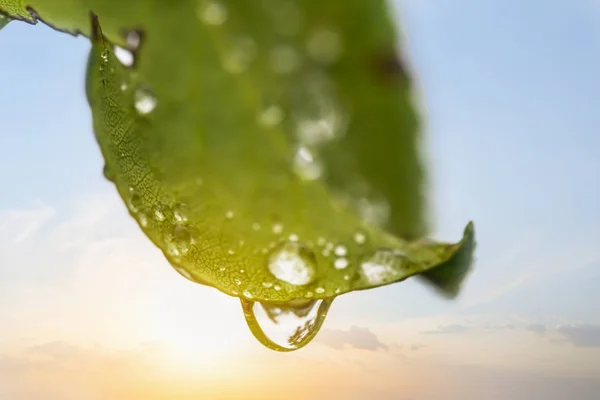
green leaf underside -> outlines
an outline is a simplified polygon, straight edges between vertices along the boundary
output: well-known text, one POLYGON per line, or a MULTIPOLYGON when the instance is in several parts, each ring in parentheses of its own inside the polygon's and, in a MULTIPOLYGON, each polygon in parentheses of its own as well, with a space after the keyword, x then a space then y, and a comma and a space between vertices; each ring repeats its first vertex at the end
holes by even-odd
MULTIPOLYGON (((421 274, 445 295, 454 296, 470 267, 474 246, 473 224, 468 225, 460 242, 453 244, 413 241, 426 235, 423 199, 423 174, 418 155, 416 115, 411 105, 410 82, 396 54, 396 35, 383 1, 345 0, 326 2, 319 1, 171 1, 32 0, 33 9, 47 22, 63 30, 90 35, 93 43, 88 66, 87 94, 93 113, 95 133, 106 163, 105 174, 112 181, 143 230, 181 274, 194 281, 214 287, 230 295, 265 302, 283 302, 300 298, 326 299, 342 294, 397 282, 421 274), (313 271, 308 283, 296 284, 275 277, 268 263, 284 249, 298 251, 313 271), (112 43, 127 45, 126 35, 134 31, 141 33, 142 45, 135 53, 135 66, 126 68, 117 60, 112 43), (90 10, 99 17, 90 25, 90 10), (140 104, 146 106, 147 113, 139 112, 140 104)), ((0 0, 0 10, 25 19, 31 15, 10 1, 0 0)))

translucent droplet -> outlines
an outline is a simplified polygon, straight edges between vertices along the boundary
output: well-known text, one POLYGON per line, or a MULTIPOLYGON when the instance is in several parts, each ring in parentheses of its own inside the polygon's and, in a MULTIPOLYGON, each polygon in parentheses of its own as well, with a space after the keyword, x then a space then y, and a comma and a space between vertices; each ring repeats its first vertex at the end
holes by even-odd
POLYGON ((242 284, 242 281, 241 280, 236 278, 235 280, 234 278, 234 281, 238 286, 242 284))
POLYGON ((270 272, 279 280, 295 285, 305 285, 311 282, 315 278, 317 263, 315 254, 307 247, 300 243, 287 241, 281 244, 272 250, 267 258, 267 265, 270 272))
POLYGON ((277 291, 280 291, 281 290, 281 286, 279 285, 274 285, 274 289, 277 291))
POLYGON ((309 180, 314 180, 320 177, 322 172, 322 167, 320 163, 316 161, 312 153, 308 149, 304 147, 300 147, 297 151, 294 160, 294 168, 296 172, 302 179, 309 180))
POLYGON ((335 294, 337 294, 341 293, 341 289, 340 288, 336 288, 335 290, 335 294))
POLYGON ((258 118, 259 123, 264 126, 271 127, 275 126, 281 123, 284 117, 284 113, 281 107, 275 105, 271 105, 261 112, 258 118))
POLYGON ((343 47, 342 37, 335 31, 329 28, 320 28, 314 30, 309 36, 306 44, 308 53, 312 59, 321 64, 326 65, 332 64, 338 60, 342 53, 343 47))
POLYGON ((249 299, 252 299, 253 297, 253 295, 248 291, 246 290, 242 292, 243 296, 249 299))
POLYGON ((148 220, 148 216, 143 212, 139 212, 137 215, 137 218, 140 225, 141 226, 144 228, 146 228, 147 227, 149 222, 148 220))
POLYGON ((358 203, 357 206, 359 214, 363 221, 369 224, 377 226, 382 226, 386 224, 389 219, 390 213, 390 205, 383 199, 373 199, 361 198, 358 203))
POLYGON ((228 249, 227 252, 229 255, 235 255, 235 250, 233 249, 228 249))
POLYGON ((123 48, 119 46, 115 46, 114 48, 114 52, 115 56, 120 63, 125 67, 129 67, 133 66, 135 59, 133 52, 127 49, 123 48))
POLYGON ((283 75, 292 73, 299 67, 300 63, 300 57, 298 53, 295 48, 290 45, 279 45, 272 50, 270 54, 270 61, 272 70, 277 74, 283 75))
POLYGON ((234 212, 230 210, 225 213, 225 217, 230 220, 234 218, 235 214, 234 212))
POLYGON ((342 257, 347 255, 347 249, 346 247, 342 245, 339 245, 335 247, 334 251, 335 255, 342 257))
POLYGON ((385 249, 380 249, 369 259, 361 263, 361 276, 370 284, 377 285, 393 281, 407 275, 407 269, 408 261, 403 252, 397 250, 385 249))
POLYGON ((252 333, 262 344, 271 349, 279 351, 292 351, 303 347, 315 337, 323 323, 333 299, 319 300, 297 300, 286 303, 262 303, 241 299, 242 306, 247 323, 252 333))
POLYGON ((188 216, 189 212, 188 208, 185 204, 181 203, 179 203, 173 207, 173 216, 174 220, 178 223, 182 223, 188 221, 188 216))
POLYGON ((266 288, 270 288, 274 285, 270 282, 262 282, 262 286, 266 288))
POLYGON ((347 259, 342 257, 338 258, 334 261, 334 267, 337 269, 344 269, 348 267, 349 263, 347 259))
POLYGON ((202 0, 197 10, 197 14, 201 21, 208 25, 216 26, 221 25, 227 21, 228 15, 228 11, 226 7, 221 2, 213 0, 202 0))
POLYGON ((162 222, 165 221, 166 217, 166 212, 167 208, 165 205, 158 203, 154 208, 154 217, 158 222, 162 222))
POLYGON ((126 37, 125 36, 127 46, 130 50, 135 51, 140 47, 141 43, 141 37, 140 32, 139 32, 135 30, 132 30, 127 32, 126 37))
POLYGON ((292 234, 289 236, 289 240, 293 242, 297 242, 299 239, 298 235, 294 234, 292 234))
POLYGON ((122 91, 126 91, 128 88, 128 84, 126 82, 122 82, 120 88, 122 91))
POLYGON ((167 244, 167 251, 170 255, 174 256, 178 256, 185 255, 190 250, 191 242, 191 237, 190 233, 186 227, 180 226, 176 226, 171 232, 167 234, 165 240, 167 244))
POLYGON ((257 46, 254 40, 249 37, 240 37, 232 45, 230 50, 224 55, 223 61, 223 67, 228 73, 237 74, 246 71, 256 56, 257 46))
POLYGON ((145 87, 141 87, 136 90, 135 95, 135 107, 138 112, 143 115, 146 115, 150 113, 156 108, 157 104, 157 100, 152 91, 145 87))
POLYGON ((222 272, 226 270, 226 267, 222 266, 218 269, 222 272))
POLYGON ((366 241, 366 235, 360 232, 356 232, 353 237, 355 242, 358 244, 364 244, 366 241))
POLYGON ((278 223, 277 223, 272 226, 273 233, 277 234, 281 234, 283 231, 283 225, 278 223))
POLYGON ((319 294, 323 294, 325 291, 325 289, 321 287, 319 287, 315 289, 315 292, 319 294))

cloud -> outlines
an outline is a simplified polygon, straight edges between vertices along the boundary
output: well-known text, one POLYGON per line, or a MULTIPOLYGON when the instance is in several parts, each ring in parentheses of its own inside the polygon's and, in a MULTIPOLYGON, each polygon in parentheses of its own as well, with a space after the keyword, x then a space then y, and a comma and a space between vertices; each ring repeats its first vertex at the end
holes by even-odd
POLYGON ((352 348, 373 351, 384 350, 388 350, 388 346, 384 343, 372 332, 368 328, 353 326, 347 330, 337 329, 324 329, 320 332, 315 341, 327 346, 338 350, 343 349, 346 345, 352 348))
POLYGON ((600 347, 600 325, 584 324, 579 325, 571 325, 561 326, 557 328, 557 332, 565 338, 572 344, 577 347, 600 347))
POLYGON ((459 324, 452 324, 448 325, 444 325, 440 326, 435 330, 423 331, 420 333, 427 334, 460 334, 465 333, 470 331, 469 327, 459 324))
POLYGON ((548 329, 545 325, 541 324, 530 324, 525 327, 525 329, 528 331, 540 334, 546 333, 548 330, 548 329))

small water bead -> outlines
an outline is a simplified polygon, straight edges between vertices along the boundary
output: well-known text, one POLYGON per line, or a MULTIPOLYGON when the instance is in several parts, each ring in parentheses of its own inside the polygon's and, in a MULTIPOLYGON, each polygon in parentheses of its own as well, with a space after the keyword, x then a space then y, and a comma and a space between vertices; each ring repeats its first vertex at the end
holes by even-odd
POLYGON ((123 48, 119 46, 114 46, 114 52, 115 56, 120 63, 125 67, 129 67, 133 66, 135 59, 134 55, 130 50, 123 48))
POLYGON ((309 291, 305 293, 304 297, 307 298, 312 298, 314 296, 313 292, 309 291))
POLYGON ((242 292, 243 296, 249 299, 252 299, 253 297, 253 295, 248 291, 246 290, 242 292))
POLYGON ((176 267, 175 270, 181 275, 187 279, 193 282, 195 282, 195 281, 189 272, 183 268, 179 267, 176 267))
POLYGON ((273 225, 272 229, 273 233, 277 234, 281 234, 283 231, 283 225, 279 223, 277 223, 273 225))
POLYGON ((319 287, 315 289, 315 292, 319 294, 321 294, 325 293, 325 289, 321 287, 319 287))
POLYGON ((336 246, 334 251, 335 255, 342 257, 347 255, 347 249, 346 247, 342 245, 337 245, 339 246, 336 246))
POLYGON ((144 228, 146 228, 147 227, 149 222, 148 220, 148 216, 143 212, 138 212, 137 214, 137 218, 140 225, 141 226, 144 228))
POLYGON ((101 53, 101 57, 104 62, 107 62, 109 57, 109 51, 106 49, 104 49, 101 53))
POLYGON ((244 269, 240 269, 240 271, 239 272, 243 274, 244 272, 245 274, 245 270, 244 269))
POLYGON ((335 290, 335 294, 337 294, 341 293, 341 289, 340 288, 336 288, 335 290))
POLYGON ((138 193, 137 193, 133 187, 130 187, 128 191, 129 193, 129 197, 127 203, 129 209, 134 213, 138 212, 140 208, 141 206, 142 208, 142 202, 141 198, 138 193))
POLYGON ((348 267, 349 263, 349 261, 345 258, 337 258, 334 262, 334 267, 337 269, 344 269, 348 267))
POLYGON ((234 218, 235 214, 233 211, 227 211, 225 214, 226 219, 229 219, 230 220, 234 218))
POLYGON ((369 259, 361 264, 361 275, 369 284, 376 285, 387 283, 405 276, 407 272, 408 260, 403 252, 397 250, 385 249, 380 249, 369 259))
POLYGON ((284 117, 284 113, 281 107, 275 105, 271 105, 264 109, 260 114, 258 118, 258 122, 262 125, 267 127, 271 127, 279 125, 283 121, 284 117))
POLYGON ((138 112, 142 115, 146 115, 151 113, 156 108, 157 104, 157 100, 154 94, 149 88, 145 87, 141 87, 136 90, 135 95, 135 107, 138 112))
POLYGON ((281 290, 281 286, 279 285, 274 285, 274 289, 277 291, 280 291, 281 290))
POLYGON ((350 276, 348 275, 344 275, 343 279, 346 280, 350 280, 350 276))
POLYGON ((317 161, 313 155, 308 149, 304 147, 300 147, 297 151, 294 158, 294 168, 296 172, 302 179, 307 180, 313 180, 317 179, 321 176, 322 172, 322 165, 317 161))
POLYGON ((126 82, 122 82, 120 88, 124 93, 128 88, 128 84, 126 82))
POLYGON ((270 62, 272 70, 277 74, 284 75, 294 72, 300 66, 300 57, 295 48, 290 45, 278 45, 270 51, 270 62))
POLYGON ((192 238, 190 232, 186 227, 180 226, 176 226, 171 232, 167 234, 165 240, 167 244, 167 251, 173 256, 178 256, 185 255, 190 250, 192 238))
POLYGON ((125 38, 128 49, 129 49, 133 51, 139 50, 138 49, 141 44, 141 33, 135 30, 130 30, 132 31, 128 31, 125 38))
POLYGON ((271 288, 273 285, 273 283, 269 282, 262 282, 262 286, 266 288, 271 288))
POLYGON ((185 204, 181 203, 179 203, 173 207, 173 217, 176 222, 179 223, 187 222, 188 220, 189 209, 188 208, 185 204))
POLYGON ((316 273, 317 263, 315 254, 307 247, 301 243, 288 241, 281 244, 270 252, 267 258, 267 265, 270 272, 279 280, 295 285, 305 285, 313 281, 316 273))
POLYGON ((355 242, 360 245, 360 244, 364 244, 366 241, 366 235, 360 232, 356 232, 353 237, 355 242))
POLYGON ((223 266, 222 266, 218 269, 222 272, 225 271, 227 268, 223 266))
POLYGON ((238 286, 242 284, 242 281, 241 280, 236 278, 235 280, 234 278, 234 281, 238 286))
POLYGON ((343 41, 341 35, 332 29, 328 28, 317 28, 309 36, 306 46, 310 57, 320 64, 327 65, 334 63, 340 58, 343 50, 343 41))
POLYGON ((235 253, 236 253, 234 249, 228 249, 227 252, 229 255, 235 255, 235 253))
POLYGON ((293 242, 297 242, 299 239, 298 235, 295 234, 291 234, 288 239, 293 242))
POLYGON ((213 0, 202 0, 197 10, 197 14, 201 21, 208 25, 217 26, 221 25, 227 21, 228 15, 228 11, 226 7, 221 2, 213 0))
POLYGON ((161 222, 165 221, 167 208, 165 205, 158 203, 160 204, 155 205, 154 210, 154 217, 156 221, 161 222))

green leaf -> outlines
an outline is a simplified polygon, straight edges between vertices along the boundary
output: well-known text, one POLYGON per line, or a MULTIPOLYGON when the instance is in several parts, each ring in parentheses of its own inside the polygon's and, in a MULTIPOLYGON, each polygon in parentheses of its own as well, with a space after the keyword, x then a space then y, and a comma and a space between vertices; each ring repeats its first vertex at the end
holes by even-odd
MULTIPOLYGON (((256 1, 184 1, 148 0, 142 3, 105 0, 32 1, 36 13, 59 29, 92 36, 86 91, 93 114, 95 134, 105 160, 104 175, 114 183, 133 217, 179 273, 192 280, 241 298, 249 325, 260 340, 252 303, 276 304, 300 317, 315 307, 319 315, 297 330, 291 350, 304 346, 316 333, 333 298, 349 291, 373 288, 421 275, 447 296, 454 297, 470 267, 474 246, 474 227, 469 223, 459 244, 446 244, 422 240, 427 232, 424 199, 424 174, 419 155, 417 118, 412 103, 410 78, 396 50, 396 33, 383 0, 305 1, 266 0, 256 1), (91 25, 88 10, 93 10, 91 25)), ((34 22, 35 16, 5 0, 0 0, 0 10, 34 22)), ((263 339, 263 343, 278 350, 287 349, 263 339)))
POLYGON ((0 14, 0 30, 6 26, 11 20, 7 17, 3 16, 5 15, 0 14))

